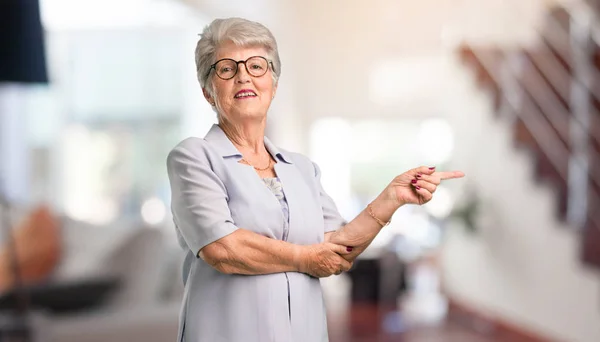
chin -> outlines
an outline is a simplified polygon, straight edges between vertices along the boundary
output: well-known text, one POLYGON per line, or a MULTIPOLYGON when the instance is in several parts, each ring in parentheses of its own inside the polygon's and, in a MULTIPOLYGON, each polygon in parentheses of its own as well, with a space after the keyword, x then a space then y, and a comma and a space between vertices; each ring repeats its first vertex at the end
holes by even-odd
POLYGON ((239 117, 245 118, 249 118, 260 119, 266 117, 266 113, 267 111, 263 109, 253 108, 240 108, 239 112, 239 117))
POLYGON ((266 118, 266 113, 264 112, 260 112, 262 113, 251 113, 247 114, 247 117, 250 118, 258 120, 262 120, 262 119, 266 118))

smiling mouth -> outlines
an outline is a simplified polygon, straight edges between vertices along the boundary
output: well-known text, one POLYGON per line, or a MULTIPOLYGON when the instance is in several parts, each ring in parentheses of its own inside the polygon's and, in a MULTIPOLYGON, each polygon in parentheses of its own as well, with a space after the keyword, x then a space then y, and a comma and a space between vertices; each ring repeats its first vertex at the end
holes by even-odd
POLYGON ((233 97, 237 99, 244 98, 256 97, 257 95, 252 91, 243 91, 239 92, 233 97))

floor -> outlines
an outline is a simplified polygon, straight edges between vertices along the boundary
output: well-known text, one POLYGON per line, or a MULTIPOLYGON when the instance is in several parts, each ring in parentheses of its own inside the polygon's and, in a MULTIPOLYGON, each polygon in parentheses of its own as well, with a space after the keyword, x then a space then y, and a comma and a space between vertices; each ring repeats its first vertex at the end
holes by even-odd
POLYGON ((439 280, 435 269, 425 267, 411 274, 411 290, 390 303, 385 304, 366 301, 354 302, 351 298, 351 279, 347 276, 343 275, 322 279, 323 290, 328 310, 328 322, 330 342, 386 342, 390 341, 413 342, 515 342, 491 337, 473 330, 458 322, 449 322, 446 315, 448 307, 446 299, 439 293, 439 280))
MULTIPOLYGON (((337 321, 338 317, 330 315, 329 321, 330 342, 390 342, 394 341, 409 342, 483 342, 487 341, 498 342, 513 342, 513 341, 493 339, 456 323, 447 322, 444 320, 435 324, 426 324, 406 326, 402 329, 390 329, 389 323, 386 323, 385 315, 378 315, 376 305, 370 310, 368 310, 362 305, 358 308, 350 308, 349 315, 353 317, 344 323, 337 321), (372 311, 369 316, 368 311, 372 311)), ((397 319, 401 314, 388 313, 388 321, 390 316, 397 319)))

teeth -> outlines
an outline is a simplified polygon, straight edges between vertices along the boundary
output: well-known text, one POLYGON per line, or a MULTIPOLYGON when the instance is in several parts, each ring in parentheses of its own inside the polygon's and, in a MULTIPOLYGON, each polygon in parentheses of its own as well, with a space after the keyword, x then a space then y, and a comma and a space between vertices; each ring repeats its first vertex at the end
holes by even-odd
POLYGON ((246 92, 239 94, 235 96, 237 98, 250 96, 254 96, 256 95, 252 92, 246 92))

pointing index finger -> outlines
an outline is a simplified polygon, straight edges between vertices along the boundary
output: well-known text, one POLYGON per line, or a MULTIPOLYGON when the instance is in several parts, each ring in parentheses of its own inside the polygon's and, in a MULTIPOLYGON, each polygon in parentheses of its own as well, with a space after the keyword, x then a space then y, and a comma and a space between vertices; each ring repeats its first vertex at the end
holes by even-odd
POLYGON ((436 173, 440 178, 442 180, 452 179, 461 178, 465 176, 465 175, 463 172, 459 171, 447 171, 445 172, 436 172, 436 173))

